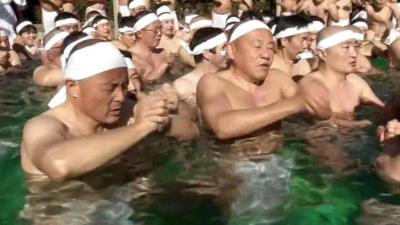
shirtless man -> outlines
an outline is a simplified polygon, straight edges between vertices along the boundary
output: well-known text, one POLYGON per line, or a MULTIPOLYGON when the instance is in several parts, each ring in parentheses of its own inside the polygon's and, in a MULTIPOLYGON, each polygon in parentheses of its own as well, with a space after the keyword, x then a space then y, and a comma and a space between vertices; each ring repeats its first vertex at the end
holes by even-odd
POLYGON ((174 58, 172 54, 156 47, 160 44, 159 43, 161 38, 161 24, 158 18, 155 14, 150 12, 145 11, 140 13, 136 16, 137 20, 135 24, 134 28, 136 35, 136 42, 130 50, 137 68, 143 72, 143 74, 140 74, 142 82, 145 84, 151 84, 159 80, 167 71, 169 67, 173 64, 174 58))
POLYGON ((14 40, 13 49, 14 51, 18 53, 19 57, 23 60, 39 59, 39 50, 40 44, 38 39, 37 41, 37 30, 35 26, 29 21, 25 20, 18 22, 15 27, 15 31, 17 35, 16 39, 14 40))
POLYGON ((338 13, 338 21, 329 21, 330 25, 341 26, 348 26, 350 23, 350 15, 352 11, 352 1, 350 0, 338 0, 336 4, 338 13))
POLYGON ((303 5, 302 9, 301 7, 301 11, 302 11, 309 15, 313 16, 317 16, 323 19, 325 24, 326 24, 331 21, 337 22, 339 19, 337 7, 336 2, 336 0, 306 0, 303 5))
POLYGON ((289 16, 297 14, 301 8, 305 0, 279 0, 281 1, 277 1, 277 5, 278 5, 281 7, 279 16, 289 16))
POLYGON ((33 79, 34 83, 40 86, 56 87, 61 84, 63 78, 60 58, 62 50, 62 43, 65 37, 66 37, 70 34, 67 32, 57 30, 53 30, 45 35, 43 40, 44 42, 44 51, 42 55, 42 65, 36 68, 33 73, 33 79))
POLYGON ((308 27, 311 21, 306 17, 298 15, 292 15, 279 18, 277 22, 274 35, 277 40, 277 51, 272 64, 271 68, 279 70, 291 76, 298 75, 304 75, 312 71, 309 64, 305 61, 307 68, 302 71, 299 70, 295 71, 294 65, 299 62, 299 55, 304 52, 310 50, 308 38, 310 34, 308 27))
POLYGON ((224 56, 225 52, 226 37, 222 29, 209 27, 211 28, 202 28, 196 31, 190 45, 196 64, 196 66, 194 70, 174 81, 174 86, 177 91, 179 98, 190 106, 195 109, 197 107, 196 100, 196 91, 197 85, 202 76, 206 74, 215 74, 218 70, 226 67, 226 61, 224 56))
POLYGON ((79 21, 77 17, 73 14, 68 12, 64 12, 60 13, 55 17, 54 24, 55 29, 62 30, 60 31, 65 31, 70 33, 79 30, 79 21))
POLYGON ((385 6, 386 0, 372 0, 372 4, 367 2, 365 7, 368 15, 368 21, 369 29, 370 29, 375 32, 375 36, 378 41, 384 41, 388 34, 389 34, 389 30, 391 29, 391 24, 392 12, 390 8, 386 5, 385 6))
MULTIPOLYGON (((197 101, 201 115, 207 127, 211 129, 218 139, 230 139, 247 136, 259 130, 277 128, 281 120, 290 115, 303 111, 305 108, 322 116, 330 116, 329 111, 325 111, 328 107, 327 102, 316 93, 325 91, 324 88, 316 88, 310 87, 302 89, 296 96, 297 86, 288 76, 277 70, 270 68, 273 58, 274 43, 271 32, 263 22, 256 20, 250 20, 241 23, 232 30, 228 39, 227 52, 232 63, 229 69, 215 74, 204 75, 200 80, 197 89, 197 101), (313 94, 308 92, 312 89, 313 94)), ((303 84, 313 85, 313 81, 305 79, 303 84)))
POLYGON ((93 21, 93 27, 95 30, 95 37, 107 41, 112 40, 112 25, 108 18, 100 15, 101 16, 96 16, 93 21))
POLYGON ((215 0, 213 1, 214 5, 212 9, 212 15, 213 27, 224 28, 226 25, 226 21, 229 16, 232 12, 232 0, 215 0))
POLYGON ((181 40, 175 36, 176 32, 175 27, 174 17, 170 10, 167 6, 161 6, 157 11, 157 15, 161 23, 162 34, 159 46, 158 47, 166 50, 174 54, 177 54, 180 46, 181 40))
POLYGON ((23 71, 21 67, 21 63, 19 59, 17 54, 14 51, 2 46, 0 46, 0 76, 3 75, 11 75, 19 73, 23 71))
POLYGON ((114 40, 113 42, 117 48, 122 49, 120 50, 128 51, 134 44, 136 40, 136 38, 134 30, 134 25, 136 21, 135 17, 131 16, 127 16, 129 17, 122 17, 119 26, 119 36, 118 40, 114 40))
POLYGON ((319 52, 320 62, 318 70, 307 75, 320 81, 329 91, 328 96, 332 113, 332 122, 338 125, 345 125, 352 120, 357 109, 364 104, 370 104, 379 107, 383 107, 384 103, 377 97, 371 89, 366 81, 354 73, 356 68, 356 61, 358 53, 356 47, 356 42, 357 37, 354 32, 346 28, 335 26, 330 26, 321 31, 318 37, 318 41, 317 48, 319 52))
POLYGON ((71 55, 67 64, 65 73, 66 79, 63 99, 59 99, 62 104, 35 117, 26 123, 23 133, 23 140, 21 146, 21 159, 23 170, 32 176, 45 177, 55 180, 64 180, 80 176, 102 166, 129 149, 149 134, 157 130, 160 126, 164 126, 168 120, 167 105, 164 97, 159 94, 151 96, 139 96, 139 101, 135 110, 134 123, 121 128, 109 129, 110 125, 118 121, 125 95, 127 83, 127 73, 125 61, 117 49, 111 43, 91 40, 91 43, 81 43, 71 55), (102 54, 98 54, 100 48, 102 54), (47 129, 42 129, 44 125, 47 129))

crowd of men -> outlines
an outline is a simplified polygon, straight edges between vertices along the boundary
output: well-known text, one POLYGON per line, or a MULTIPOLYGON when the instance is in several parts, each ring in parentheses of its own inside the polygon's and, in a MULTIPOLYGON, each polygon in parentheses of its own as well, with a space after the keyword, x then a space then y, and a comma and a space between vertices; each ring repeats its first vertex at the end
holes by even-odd
MULTIPOLYGON (((281 0, 276 2, 276 15, 255 8, 252 0, 215 0, 211 15, 198 15, 188 8, 185 15, 178 15, 179 2, 175 0, 164 0, 153 2, 146 0, 119 1, 119 14, 118 33, 114 35, 111 15, 106 15, 106 1, 89 1, 82 20, 76 15, 73 1, 41 1, 44 34, 42 42, 38 40, 36 27, 29 21, 0 17, 0 72, 10 75, 20 68, 22 61, 40 59, 43 63, 33 71, 33 80, 37 85, 57 87, 58 91, 48 104, 50 109, 28 121, 25 126, 21 148, 22 166, 27 174, 63 180, 80 176, 102 166, 134 146, 152 132, 158 132, 182 140, 195 140, 205 130, 211 131, 219 140, 229 140, 251 136, 256 133, 280 130, 281 120, 290 116, 307 113, 318 119, 329 120, 333 126, 350 126, 355 124, 354 115, 361 106, 366 104, 381 108, 386 106, 375 94, 363 77, 377 72, 371 65, 371 60, 377 56, 387 57, 392 68, 400 68, 400 5, 389 0, 281 0), (189 69, 187 74, 170 75, 177 63, 189 69), (233 12, 233 4, 238 4, 238 9, 233 12)), ((400 183, 399 155, 387 152, 377 159, 378 170, 386 181, 400 183)), ((379 139, 384 142, 400 135, 400 123, 394 118, 378 129, 379 139)), ((5 7, 11 1, 1 1, 5 7)), ((23 0, 15 3, 23 5, 23 0)))

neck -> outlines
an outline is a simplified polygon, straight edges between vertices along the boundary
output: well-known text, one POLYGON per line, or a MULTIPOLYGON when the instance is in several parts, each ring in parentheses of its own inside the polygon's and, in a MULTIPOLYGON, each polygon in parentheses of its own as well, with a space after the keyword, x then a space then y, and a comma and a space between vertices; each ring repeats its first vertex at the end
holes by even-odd
POLYGON ((84 114, 78 107, 74 105, 68 100, 65 104, 67 114, 68 112, 70 122, 73 126, 77 128, 82 135, 89 135, 101 132, 104 130, 104 125, 84 114))
POLYGON ((194 72, 199 72, 197 73, 201 74, 216 73, 218 71, 218 67, 213 64, 209 61, 204 60, 204 61, 198 64, 194 70, 194 72))
POLYGON ((328 67, 327 67, 325 63, 322 63, 319 68, 319 70, 323 76, 326 81, 327 84, 332 85, 336 85, 342 82, 346 81, 346 76, 347 74, 340 72, 335 71, 328 67))
POLYGON ((150 48, 142 42, 140 40, 136 42, 135 41, 134 47, 135 45, 135 48, 139 49, 142 54, 146 54, 146 55, 151 53, 152 51, 152 49, 150 48))
POLYGON ((163 34, 163 37, 166 39, 172 40, 174 37, 174 35, 172 34, 163 34))
POLYGON ((289 55, 289 53, 283 48, 281 49, 279 49, 276 54, 276 56, 282 59, 282 61, 286 62, 285 63, 293 65, 295 63, 291 58, 289 55))
POLYGON ((233 68, 231 68, 233 76, 239 86, 245 90, 250 93, 254 92, 262 83, 261 81, 261 83, 257 81, 252 80, 247 74, 238 68, 234 66, 231 67, 233 68))

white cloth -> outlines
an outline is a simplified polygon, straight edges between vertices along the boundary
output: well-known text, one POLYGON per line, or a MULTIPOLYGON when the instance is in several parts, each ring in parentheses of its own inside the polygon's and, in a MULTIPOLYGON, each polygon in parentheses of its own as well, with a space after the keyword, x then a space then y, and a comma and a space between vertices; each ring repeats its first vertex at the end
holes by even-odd
POLYGON ((57 11, 47 11, 42 8, 42 25, 43 23, 44 34, 46 34, 51 31, 54 27, 55 25, 54 20, 58 13, 57 11))
POLYGON ((344 27, 349 25, 350 23, 350 19, 341 19, 337 22, 333 21, 332 20, 330 24, 333 26, 339 26, 344 27))
POLYGON ((242 22, 234 29, 229 38, 228 42, 231 43, 243 36, 255 30, 269 30, 269 27, 264 23, 258 20, 251 20, 243 22, 242 22))
POLYGON ((224 29, 226 25, 227 18, 229 17, 231 13, 229 12, 225 14, 219 14, 212 11, 212 26, 218 28, 224 29))
POLYGON ((119 7, 119 13, 120 13, 122 17, 127 17, 131 15, 129 9, 127 5, 122 5, 120 6, 119 7))

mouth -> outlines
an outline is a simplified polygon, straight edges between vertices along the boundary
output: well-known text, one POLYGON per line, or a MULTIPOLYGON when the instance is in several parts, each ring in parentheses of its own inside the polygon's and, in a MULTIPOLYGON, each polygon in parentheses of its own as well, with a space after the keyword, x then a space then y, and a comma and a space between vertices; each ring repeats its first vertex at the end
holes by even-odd
POLYGON ((263 63, 259 65, 260 67, 265 69, 269 69, 270 67, 269 63, 263 63))
POLYGON ((110 114, 115 115, 119 115, 121 111, 122 107, 120 106, 118 107, 113 108, 110 110, 110 114))

